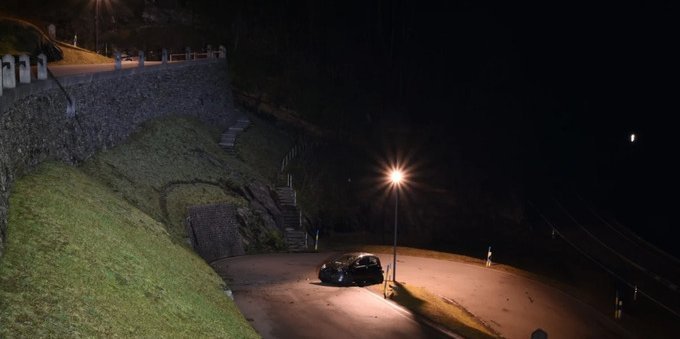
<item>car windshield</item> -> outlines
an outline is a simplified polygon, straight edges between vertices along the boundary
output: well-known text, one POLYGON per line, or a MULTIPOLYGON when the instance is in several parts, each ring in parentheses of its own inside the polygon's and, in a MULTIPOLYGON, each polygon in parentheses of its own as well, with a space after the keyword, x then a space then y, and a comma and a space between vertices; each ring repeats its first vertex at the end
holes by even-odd
POLYGON ((346 254, 335 259, 334 262, 337 264, 341 264, 348 265, 354 261, 357 257, 356 255, 346 254))

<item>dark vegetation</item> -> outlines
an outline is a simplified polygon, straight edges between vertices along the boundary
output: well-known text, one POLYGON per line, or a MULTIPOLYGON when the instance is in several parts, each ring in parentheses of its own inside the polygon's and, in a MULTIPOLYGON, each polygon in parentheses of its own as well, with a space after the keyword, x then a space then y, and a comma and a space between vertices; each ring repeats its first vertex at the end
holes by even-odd
MULTIPOLYGON (((670 4, 636 4, 624 1, 615 5, 567 3, 490 4, 471 1, 439 4, 410 1, 230 1, 217 4, 207 1, 127 1, 103 11, 117 20, 101 20, 101 40, 116 48, 154 50, 164 47, 182 51, 186 44, 195 50, 224 43, 227 48, 236 96, 244 106, 263 115, 312 122, 314 138, 322 142, 290 165, 310 231, 320 228, 322 235, 362 232, 362 242, 389 244, 392 236, 394 196, 383 186, 384 168, 397 161, 410 167, 410 185, 400 197, 400 243, 484 257, 488 245, 494 246, 495 260, 525 268, 592 291, 603 311, 609 312, 614 282, 563 242, 551 240, 549 229, 527 205, 528 200, 541 201, 551 199, 551 191, 569 187, 644 235, 672 250, 672 226, 669 197, 677 167, 671 164, 670 124, 663 124, 663 115, 672 113, 665 66, 669 64, 670 4), (630 147, 625 138, 636 130, 646 143, 630 147)), ((90 2, 71 0, 70 7, 48 3, 46 10, 33 15, 38 23, 56 22, 59 40, 69 41, 77 31, 82 45, 94 47, 92 8, 90 2)), ((31 0, 2 2, 1 9, 26 13, 31 0)), ((260 174, 275 178, 276 172, 260 174)))

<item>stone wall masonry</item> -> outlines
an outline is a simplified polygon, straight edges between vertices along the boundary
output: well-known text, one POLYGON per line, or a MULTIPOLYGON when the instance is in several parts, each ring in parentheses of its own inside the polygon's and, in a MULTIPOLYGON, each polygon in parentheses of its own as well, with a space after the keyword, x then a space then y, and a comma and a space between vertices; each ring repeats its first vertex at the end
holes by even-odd
POLYGON ((3 241, 6 237, 8 203, 13 181, 20 176, 29 172, 43 161, 58 160, 73 164, 77 164, 91 156, 98 150, 110 148, 124 141, 146 120, 167 116, 193 116, 207 124, 224 129, 235 121, 235 117, 227 67, 226 59, 211 59, 79 75, 60 77, 59 81, 74 103, 76 116, 67 115, 67 96, 53 78, 26 85, 20 85, 13 89, 5 89, 0 99, 0 257, 3 252, 3 241))

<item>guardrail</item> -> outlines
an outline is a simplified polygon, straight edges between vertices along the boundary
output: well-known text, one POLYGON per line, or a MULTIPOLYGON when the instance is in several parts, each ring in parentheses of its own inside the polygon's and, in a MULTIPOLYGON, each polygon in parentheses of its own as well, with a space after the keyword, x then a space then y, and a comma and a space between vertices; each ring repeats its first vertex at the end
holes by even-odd
MULTIPOLYGON (((31 74, 30 56, 22 54, 17 57, 8 54, 1 57, 0 70, 0 97, 3 97, 3 89, 15 90, 19 84, 31 84, 32 79, 40 80, 44 80, 48 79, 47 58, 43 53, 36 57, 36 68, 37 76, 35 79, 31 74)), ((215 51, 209 46, 207 52, 191 52, 191 48, 187 47, 186 52, 179 54, 168 54, 167 48, 162 50, 162 64, 166 64, 170 61, 184 61, 204 59, 226 59, 226 48, 222 45, 215 51)), ((114 54, 114 70, 122 70, 122 56, 119 51, 114 54)), ((143 68, 145 61, 145 55, 143 51, 140 51, 138 57, 139 66, 143 68)))
POLYGON ((177 53, 169 54, 169 61, 183 61, 201 59, 207 59, 220 58, 222 51, 211 51, 209 52, 204 52, 200 53, 196 52, 186 53, 177 53))

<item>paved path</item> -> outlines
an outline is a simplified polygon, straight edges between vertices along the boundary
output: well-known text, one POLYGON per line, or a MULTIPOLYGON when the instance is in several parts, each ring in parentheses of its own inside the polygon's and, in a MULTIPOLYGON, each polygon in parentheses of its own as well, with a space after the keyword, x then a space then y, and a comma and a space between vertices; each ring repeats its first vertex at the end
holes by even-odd
POLYGON ((277 254, 235 257, 221 260, 212 264, 218 273, 226 277, 233 292, 236 303, 244 315, 263 338, 329 338, 445 338, 446 336, 424 324, 420 324, 410 313, 366 289, 358 287, 338 287, 320 284, 316 274, 317 267, 329 254, 319 254, 301 253, 299 254, 277 254))
MULTIPOLYGON (((63 65, 48 65, 49 69, 53 73, 55 77, 59 77, 68 75, 83 74, 111 71, 114 71, 114 62, 109 63, 97 64, 85 64, 63 65)), ((138 67, 138 61, 122 61, 121 65, 123 69, 133 68, 138 67)), ((146 61, 145 66, 147 67, 160 65, 161 61, 146 61)))
MULTIPOLYGON (((344 337, 371 338, 424 338, 441 337, 442 334, 420 324, 408 312, 401 311, 366 289, 355 287, 346 288, 321 285, 316 277, 317 267, 330 253, 272 254, 229 258, 213 263, 213 267, 228 281, 234 293, 236 303, 257 331, 265 338, 337 338, 344 337)), ((537 328, 545 330, 551 339, 568 338, 625 338, 630 336, 611 319, 560 291, 530 279, 478 266, 434 259, 402 256, 398 260, 397 281, 423 287, 434 293, 454 300, 487 323, 506 338, 530 338, 530 334, 537 328)), ((391 255, 379 255, 384 264, 392 261, 391 255)))
MULTIPOLYGON (((550 339, 567 338, 622 338, 631 337, 616 322, 561 291, 534 280, 504 272, 474 265, 448 261, 398 255, 397 270, 397 281, 426 288, 430 292, 452 299, 480 318, 506 338, 530 338, 532 332, 539 327, 548 333, 550 339)), ((380 259, 385 263, 392 263, 392 256, 380 254, 380 259)))

